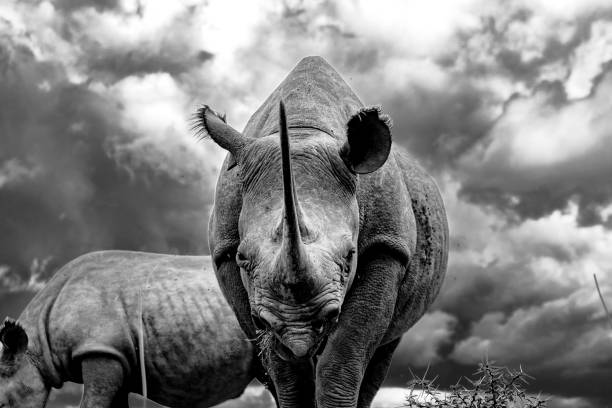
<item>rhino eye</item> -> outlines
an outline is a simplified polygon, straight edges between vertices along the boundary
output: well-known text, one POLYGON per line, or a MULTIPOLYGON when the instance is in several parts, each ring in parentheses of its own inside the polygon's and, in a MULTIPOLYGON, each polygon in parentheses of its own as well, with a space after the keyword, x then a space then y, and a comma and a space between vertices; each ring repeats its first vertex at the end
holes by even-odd
POLYGON ((239 250, 236 254, 236 261, 239 263, 244 262, 248 261, 247 260, 246 256, 241 252, 239 250))
POLYGON ((345 260, 348 265, 350 265, 353 259, 353 257, 355 253, 355 249, 353 248, 351 248, 347 253, 345 257, 345 260))

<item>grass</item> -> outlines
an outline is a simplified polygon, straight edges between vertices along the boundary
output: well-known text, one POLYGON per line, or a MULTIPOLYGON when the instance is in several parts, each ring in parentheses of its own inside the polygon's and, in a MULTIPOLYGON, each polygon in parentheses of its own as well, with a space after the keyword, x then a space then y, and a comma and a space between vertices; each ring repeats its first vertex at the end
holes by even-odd
POLYGON ((427 373, 421 378, 413 375, 414 379, 409 385, 409 392, 404 406, 408 408, 535 408, 546 407, 546 400, 536 396, 531 396, 526 393, 525 388, 530 378, 522 369, 514 370, 504 367, 495 366, 492 362, 486 361, 481 363, 472 378, 461 378, 448 392, 440 392, 435 385, 436 378, 429 380, 425 378, 427 373))
POLYGON ((612 318, 609 312, 600 289, 596 274, 592 274, 595 282, 596 288, 598 293, 605 312, 609 324, 611 329, 612 329, 612 318))
POLYGON ((273 352, 274 340, 274 335, 272 332, 263 330, 257 330, 256 335, 256 341, 258 345, 259 351, 259 356, 261 359, 264 366, 267 366, 270 361, 270 357, 273 352))
POLYGON ((141 380, 142 394, 143 398, 142 403, 143 408, 147 408, 147 402, 148 394, 146 376, 144 340, 143 315, 142 308, 143 310, 142 299, 142 288, 140 288, 139 293, 139 304, 138 302, 139 320, 138 340, 139 348, 139 357, 141 373, 141 380))
MULTIPOLYGON (((138 334, 139 356, 141 375, 142 397, 143 395, 142 404, 143 408, 147 408, 148 395, 146 374, 145 357, 145 335, 144 328, 143 305, 143 287, 139 287, 138 302, 139 323, 138 334)), ((151 274, 147 274, 144 286, 145 289, 148 289, 150 275, 157 270, 158 265, 156 265, 151 274)))

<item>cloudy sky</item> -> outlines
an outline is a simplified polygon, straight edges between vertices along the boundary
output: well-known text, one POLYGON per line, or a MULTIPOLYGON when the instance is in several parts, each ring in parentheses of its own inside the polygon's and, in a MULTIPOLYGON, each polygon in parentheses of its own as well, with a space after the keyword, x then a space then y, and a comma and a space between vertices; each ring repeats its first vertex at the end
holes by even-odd
MULTIPOLYGON (((0 11, 0 315, 16 316, 58 267, 86 251, 114 248, 188 254, 207 253, 206 223, 223 152, 212 143, 195 139, 188 118, 202 102, 228 114, 228 122, 240 130, 257 107, 303 56, 322 55, 337 69, 366 104, 381 104, 394 120, 393 142, 406 147, 437 178, 447 206, 451 235, 451 251, 446 282, 432 310, 406 335, 394 359, 387 386, 402 386, 411 378, 407 368, 421 374, 428 364, 444 386, 471 372, 484 357, 517 369, 519 364, 535 377, 529 389, 556 396, 550 406, 599 407, 612 400, 612 337, 592 279, 597 274, 604 296, 612 306, 612 3, 608 0, 579 0, 277 1, 182 1, 82 0, 30 1, 3 0, 0 11)), ((53 403, 59 408, 71 398, 59 393, 53 403)))

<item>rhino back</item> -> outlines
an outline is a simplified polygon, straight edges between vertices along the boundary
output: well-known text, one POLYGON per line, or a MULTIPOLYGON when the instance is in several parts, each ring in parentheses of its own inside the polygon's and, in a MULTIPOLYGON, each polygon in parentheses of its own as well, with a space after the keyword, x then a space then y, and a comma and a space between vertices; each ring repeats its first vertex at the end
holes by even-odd
POLYGON ((62 287, 56 295, 46 323, 47 337, 58 370, 66 380, 80 381, 77 361, 89 353, 103 353, 113 355, 120 360, 130 375, 132 391, 140 392, 140 367, 138 353, 138 332, 142 320, 144 332, 145 366, 150 398, 167 405, 202 404, 206 406, 239 395, 251 379, 252 348, 239 327, 229 307, 221 294, 212 271, 209 257, 176 256, 123 251, 106 251, 84 255, 57 273, 64 277, 62 287), (231 375, 236 381, 223 381, 231 375))
POLYGON ((206 257, 206 270, 188 269, 186 264, 168 266, 166 278, 147 283, 143 292, 143 303, 148 307, 144 317, 145 335, 145 347, 147 359, 147 375, 151 389, 160 389, 158 401, 171 405, 176 401, 199 403, 205 406, 214 405, 227 399, 239 396, 254 376, 254 356, 251 344, 240 328, 232 310, 223 296, 213 272, 210 257, 206 257), (165 304, 164 308, 159 309, 158 304, 165 304), (182 269, 192 273, 180 273, 182 269))
POLYGON ((252 116, 245 127, 244 134, 251 137, 257 137, 266 136, 279 131, 279 102, 282 98, 285 104, 287 115, 287 123, 289 127, 315 127, 344 141, 346 125, 350 117, 358 111, 362 104, 351 88, 333 67, 322 58, 317 56, 310 56, 302 59, 252 116))

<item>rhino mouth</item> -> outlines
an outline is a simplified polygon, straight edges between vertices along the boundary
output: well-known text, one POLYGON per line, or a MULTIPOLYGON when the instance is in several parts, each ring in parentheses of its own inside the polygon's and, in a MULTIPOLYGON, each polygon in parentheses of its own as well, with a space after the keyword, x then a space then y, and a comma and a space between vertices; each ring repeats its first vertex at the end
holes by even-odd
POLYGON ((276 341, 274 352, 284 361, 303 361, 309 359, 311 356, 311 351, 305 355, 301 357, 297 357, 291 350, 280 341, 276 341))
POLYGON ((308 348, 308 352, 300 356, 297 356, 292 349, 285 344, 274 331, 264 330, 258 330, 257 335, 257 343, 259 350, 259 355, 264 362, 269 361, 272 355, 275 354, 284 361, 291 362, 300 362, 308 360, 320 355, 324 348, 329 334, 328 331, 317 337, 312 345, 308 348))

